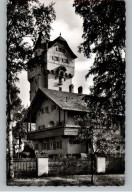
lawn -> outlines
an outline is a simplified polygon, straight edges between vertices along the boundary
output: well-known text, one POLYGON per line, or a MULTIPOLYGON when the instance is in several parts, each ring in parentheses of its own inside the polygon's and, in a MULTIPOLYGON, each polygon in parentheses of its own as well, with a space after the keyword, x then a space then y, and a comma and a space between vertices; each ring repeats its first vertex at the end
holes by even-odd
MULTIPOLYGON (((35 178, 19 179, 15 178, 15 179, 11 181, 12 180, 7 181, 7 185, 10 186, 91 186, 90 180, 91 176, 89 175, 75 175, 71 176, 55 177, 47 177, 35 178)), ((95 175, 94 178, 94 186, 121 186, 125 184, 125 175, 95 175)))

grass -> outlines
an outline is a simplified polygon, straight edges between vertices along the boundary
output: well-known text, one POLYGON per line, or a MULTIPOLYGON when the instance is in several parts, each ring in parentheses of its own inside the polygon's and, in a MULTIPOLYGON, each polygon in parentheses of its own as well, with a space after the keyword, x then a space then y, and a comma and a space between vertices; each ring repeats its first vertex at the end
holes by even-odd
MULTIPOLYGON (((89 175, 72 175, 72 176, 54 177, 48 177, 34 178, 20 179, 16 179, 13 181, 9 181, 8 180, 7 185, 12 186, 91 186, 91 176, 89 175)), ((94 186, 120 186, 124 185, 125 181, 125 176, 123 175, 95 175, 94 178, 94 186)))

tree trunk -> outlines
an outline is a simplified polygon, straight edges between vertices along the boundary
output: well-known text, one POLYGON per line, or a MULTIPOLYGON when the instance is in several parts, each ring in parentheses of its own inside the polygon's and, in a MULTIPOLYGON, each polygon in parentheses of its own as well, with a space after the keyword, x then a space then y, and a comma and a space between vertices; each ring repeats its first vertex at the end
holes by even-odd
POLYGON ((12 179, 14 178, 14 174, 13 159, 13 142, 12 127, 12 122, 10 122, 9 129, 9 178, 12 179))
POLYGON ((94 182, 94 156, 95 155, 91 154, 91 183, 93 186, 94 182))

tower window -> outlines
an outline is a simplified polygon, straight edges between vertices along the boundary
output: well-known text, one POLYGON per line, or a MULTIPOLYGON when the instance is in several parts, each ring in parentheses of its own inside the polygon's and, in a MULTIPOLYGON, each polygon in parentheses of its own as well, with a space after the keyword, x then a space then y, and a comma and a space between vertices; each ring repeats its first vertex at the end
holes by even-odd
POLYGON ((78 89, 78 94, 82 94, 83 90, 83 89, 81 85, 78 89))
POLYGON ((62 77, 59 77, 59 85, 62 85, 62 77))
POLYGON ((52 60, 57 61, 59 61, 59 57, 55 56, 52 56, 52 60))
POLYGON ((63 48, 59 48, 59 52, 66 53, 66 50, 63 48))
POLYGON ((62 87, 59 87, 59 91, 62 91, 62 87))
POLYGON ((69 92, 72 93, 73 93, 74 87, 74 85, 72 83, 69 87, 69 92))
POLYGON ((64 63, 68 63, 68 59, 64 58, 62 58, 62 62, 64 63))

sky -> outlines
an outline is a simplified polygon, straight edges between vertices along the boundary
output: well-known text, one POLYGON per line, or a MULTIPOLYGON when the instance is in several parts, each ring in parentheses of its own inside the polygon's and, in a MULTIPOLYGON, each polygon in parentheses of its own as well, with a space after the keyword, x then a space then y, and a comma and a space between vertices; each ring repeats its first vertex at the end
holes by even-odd
MULTIPOLYGON (((93 63, 94 58, 92 56, 92 59, 88 59, 82 54, 78 53, 78 47, 81 42, 83 42, 82 35, 83 31, 82 26, 83 22, 79 15, 75 14, 75 8, 71 5, 73 5, 73 0, 39 0, 47 5, 52 2, 55 2, 54 8, 55 8, 56 15, 56 19, 53 23, 52 22, 51 41, 58 37, 61 32, 61 35, 68 43, 73 52, 79 57, 75 60, 75 76, 73 77, 74 91, 76 93, 79 86, 83 86, 83 91, 84 95, 89 93, 89 88, 92 84, 92 77, 86 80, 85 77, 90 67, 93 63)), ((23 71, 19 76, 20 80, 19 84, 20 90, 20 98, 22 99, 22 103, 25 107, 30 105, 29 96, 29 83, 27 79, 27 72, 23 71)))

